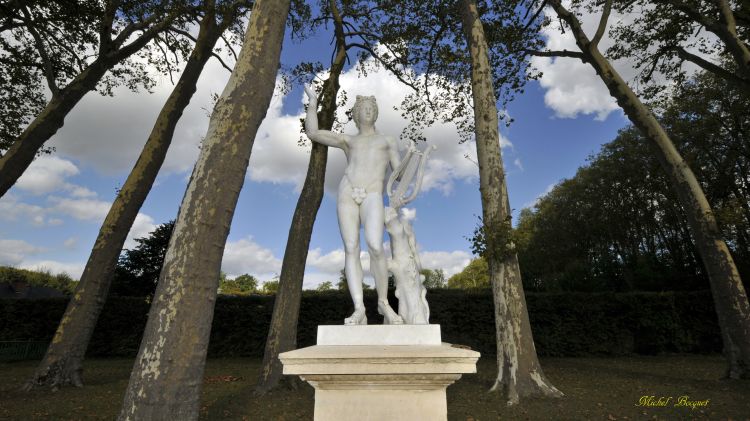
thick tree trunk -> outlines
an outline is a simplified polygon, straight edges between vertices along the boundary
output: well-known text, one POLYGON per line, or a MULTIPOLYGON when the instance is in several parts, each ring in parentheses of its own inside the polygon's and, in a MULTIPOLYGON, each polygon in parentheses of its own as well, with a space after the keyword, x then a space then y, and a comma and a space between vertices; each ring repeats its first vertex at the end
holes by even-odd
POLYGON ((462 0, 461 4, 464 32, 472 63, 472 91, 474 106, 476 143, 479 168, 484 230, 487 241, 486 249, 495 310, 498 374, 492 389, 503 394, 509 404, 517 404, 521 397, 536 395, 559 397, 563 395, 545 377, 537 357, 533 340, 517 257, 511 245, 495 234, 500 230, 505 230, 510 213, 507 189, 500 148, 496 100, 493 87, 492 70, 489 65, 488 50, 481 21, 474 0, 462 0), (506 253, 499 250, 510 249, 506 253))
POLYGON ((131 43, 117 50, 105 51, 65 87, 59 91, 14 142, 4 155, 0 156, 0 198, 6 193, 29 166, 40 149, 64 124, 64 120, 68 114, 87 93, 95 89, 97 84, 108 70, 129 57, 145 46, 158 34, 159 30, 169 26, 175 16, 171 16, 153 27, 131 43))
POLYGON ((102 226, 75 292, 69 303, 46 354, 33 376, 24 386, 25 391, 41 385, 55 388, 68 385, 82 386, 82 364, 88 344, 107 296, 118 257, 132 225, 153 184, 162 165, 174 134, 175 127, 193 95, 200 75, 223 29, 217 26, 214 16, 204 16, 195 46, 176 85, 159 114, 149 137, 135 165, 114 201, 102 226))
POLYGON ((659 160, 677 194, 686 214, 690 231, 707 271, 723 340, 724 352, 728 365, 726 376, 733 379, 750 378, 750 305, 736 265, 722 236, 712 210, 698 181, 658 121, 648 108, 643 104, 583 31, 576 17, 561 5, 559 0, 549 0, 560 18, 567 22, 585 59, 596 71, 612 95, 634 125, 639 128, 654 149, 659 160))
POLYGON ((239 194, 245 178, 249 159, 257 130, 266 114, 273 92, 290 0, 257 0, 252 10, 243 48, 230 78, 212 113, 207 134, 180 208, 141 345, 125 395, 119 420, 196 420, 199 414, 200 394, 224 248, 239 194))
POLYGON ((325 172, 327 160, 327 146, 313 142, 306 179, 295 210, 287 241, 279 282, 279 288, 275 297, 273 313, 266 342, 261 372, 255 390, 256 394, 264 394, 278 386, 283 376, 281 363, 277 357, 280 353, 296 349, 297 328, 305 265, 313 226, 323 196, 325 172))
MULTIPOLYGON (((304 273, 311 235, 318 210, 323 197, 328 147, 317 142, 312 142, 312 150, 304 185, 297 203, 289 231, 272 317, 266 342, 261 372, 255 390, 256 394, 264 394, 278 386, 283 376, 281 363, 277 357, 280 353, 296 349, 297 329, 304 273)), ((343 28, 334 0, 332 0, 336 28, 337 50, 329 75, 323 86, 322 108, 318 113, 319 128, 330 131, 334 122, 336 110, 336 99, 339 88, 339 79, 346 57, 346 46, 344 45, 343 28)))

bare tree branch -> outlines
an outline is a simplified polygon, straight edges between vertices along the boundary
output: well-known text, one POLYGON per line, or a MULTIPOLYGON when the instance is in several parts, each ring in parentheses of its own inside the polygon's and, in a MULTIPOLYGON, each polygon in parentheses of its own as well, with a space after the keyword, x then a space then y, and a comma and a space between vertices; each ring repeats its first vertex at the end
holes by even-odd
POLYGON ((590 46, 596 47, 603 36, 605 32, 607 24, 608 19, 611 12, 612 0, 606 0, 603 9, 602 14, 600 18, 599 24, 595 34, 591 41, 590 46))
POLYGON ((547 0, 543 0, 537 11, 534 14, 527 22, 524 26, 524 31, 528 29, 538 17, 547 5, 547 0))
POLYGON ((699 66, 705 70, 718 75, 730 81, 736 85, 742 87, 746 90, 750 89, 750 80, 741 77, 699 56, 689 52, 683 48, 678 46, 675 46, 670 48, 675 51, 679 57, 683 60, 691 62, 699 66))
POLYGON ((120 0, 107 0, 99 29, 99 52, 102 54, 111 48, 112 38, 112 25, 118 8, 121 2, 120 0))
POLYGON ((533 56, 548 57, 567 57, 571 58, 584 59, 584 54, 580 52, 567 50, 553 50, 545 51, 527 50, 529 49, 521 51, 525 54, 533 56))
POLYGON ((26 26, 34 40, 35 46, 41 58, 43 72, 49 88, 53 95, 56 96, 59 94, 59 88, 56 81, 55 72, 46 47, 40 35, 36 30, 33 20, 27 7, 21 7, 21 12, 24 16, 27 22, 26 26))
POLYGON ((366 51, 379 62, 396 76, 399 81, 413 89, 415 92, 419 92, 419 88, 415 84, 404 79, 400 71, 395 69, 387 62, 382 59, 370 46, 366 44, 356 43, 349 43, 348 45, 351 47, 356 47, 366 51))

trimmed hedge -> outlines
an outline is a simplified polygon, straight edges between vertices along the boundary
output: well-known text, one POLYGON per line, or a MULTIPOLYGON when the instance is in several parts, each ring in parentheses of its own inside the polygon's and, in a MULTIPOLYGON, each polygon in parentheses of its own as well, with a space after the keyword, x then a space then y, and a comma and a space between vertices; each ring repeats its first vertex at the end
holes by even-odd
MULTIPOLYGON (((545 356, 564 356, 654 354, 667 352, 686 353, 713 353, 721 351, 721 341, 710 291, 693 292, 637 293, 526 293, 530 319, 538 354, 545 356)), ((444 289, 428 291, 432 323, 440 324, 444 341, 467 345, 485 355, 494 355, 495 341, 492 298, 488 290, 460 290, 444 289)), ((273 305, 274 296, 255 295, 243 297, 219 296, 217 300, 209 349, 209 356, 262 356, 273 305)), ((150 305, 140 298, 110 297, 103 310, 88 350, 89 356, 134 356, 137 352, 150 305)), ((67 304, 67 298, 33 300, 0 300, 0 341, 19 340, 50 340, 67 304)), ((340 324, 353 308, 348 293, 337 291, 318 292, 306 291, 303 295, 298 332, 298 346, 303 347, 315 344, 316 327, 321 324, 340 324)), ((376 314, 376 294, 370 291, 364 293, 370 323, 381 323, 383 317, 376 314)))

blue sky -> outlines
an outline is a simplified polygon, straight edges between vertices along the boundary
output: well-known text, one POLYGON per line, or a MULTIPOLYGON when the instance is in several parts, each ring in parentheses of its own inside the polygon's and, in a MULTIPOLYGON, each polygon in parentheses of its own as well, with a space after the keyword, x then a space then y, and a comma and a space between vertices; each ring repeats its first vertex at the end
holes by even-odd
MULTIPOLYGON (((84 98, 49 144, 57 149, 53 155, 38 159, 14 188, 0 200, 0 264, 36 269, 43 268, 79 277, 108 207, 139 153, 161 106, 172 88, 168 78, 162 77, 153 94, 135 94, 120 88, 112 98, 91 93, 84 98)), ((515 121, 510 128, 502 127, 502 150, 508 178, 511 206, 517 213, 564 178, 572 176, 590 154, 597 152, 601 144, 610 141, 627 122, 607 93, 603 85, 587 67, 571 60, 538 59, 534 63, 545 72, 540 82, 533 82, 507 109, 515 121)), ((222 267, 231 276, 249 272, 265 282, 279 272, 290 222, 307 164, 308 148, 297 146, 303 93, 298 86, 287 95, 275 97, 256 139, 247 178, 236 210, 222 267)), ((428 168, 422 195, 408 206, 425 267, 445 270, 450 275, 460 270, 471 258, 468 238, 471 234, 481 213, 476 165, 463 155, 475 153, 473 141, 459 146, 454 127, 442 126, 426 130, 427 140, 439 146, 428 168)), ((198 90, 179 125, 166 163, 133 228, 126 247, 133 247, 132 237, 143 237, 157 225, 174 218, 198 152, 198 145, 207 128, 210 93, 220 93, 229 73, 215 62, 210 62, 200 81, 198 90)), ((325 196, 313 233, 305 285, 310 288, 325 280, 335 281, 343 264, 343 252, 335 215, 335 189, 346 165, 341 150, 330 150, 325 196)), ((376 95, 381 113, 376 125, 380 131, 397 136, 405 123, 391 107, 400 101, 405 89, 385 71, 371 72, 366 79, 358 79, 356 70, 348 68, 342 77, 342 86, 352 99, 356 95, 376 95)), ((298 44, 286 40, 282 53, 282 64, 293 65, 302 60, 329 60, 329 33, 298 44)), ((572 41, 551 30, 547 44, 554 49, 566 46, 572 41)), ((344 132, 356 133, 353 123, 345 126, 344 132)))

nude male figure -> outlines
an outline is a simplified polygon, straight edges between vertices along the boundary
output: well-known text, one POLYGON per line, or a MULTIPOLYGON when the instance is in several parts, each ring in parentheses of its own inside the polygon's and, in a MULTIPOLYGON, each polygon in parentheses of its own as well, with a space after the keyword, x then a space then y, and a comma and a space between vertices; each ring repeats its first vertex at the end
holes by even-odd
POLYGON ((378 301, 378 312, 385 317, 384 324, 402 324, 403 320, 389 305, 387 299, 388 274, 383 244, 384 216, 383 191, 386 170, 389 163, 393 170, 399 166, 400 158, 395 138, 377 132, 374 125, 379 112, 374 97, 357 96, 352 115, 359 132, 355 136, 318 129, 317 114, 317 97, 310 87, 304 87, 310 101, 305 122, 306 135, 313 141, 344 150, 348 164, 338 189, 337 216, 345 251, 345 273, 355 309, 352 315, 344 320, 346 325, 367 324, 362 290, 363 274, 360 256, 360 223, 363 227, 370 257, 371 270, 375 279, 378 301))

